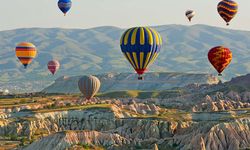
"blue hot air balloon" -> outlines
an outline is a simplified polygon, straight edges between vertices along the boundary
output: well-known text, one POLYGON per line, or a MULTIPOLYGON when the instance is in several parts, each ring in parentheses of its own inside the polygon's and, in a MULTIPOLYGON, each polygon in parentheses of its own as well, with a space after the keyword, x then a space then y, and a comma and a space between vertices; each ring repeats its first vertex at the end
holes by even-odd
POLYGON ((134 27, 136 28, 131 28, 124 32, 124 34, 122 35, 120 43, 121 49, 124 55, 130 63, 135 70, 139 76, 137 79, 142 80, 142 79, 141 75, 144 74, 148 67, 150 65, 155 61, 158 56, 160 49, 162 45, 162 39, 159 33, 155 30, 151 28, 147 27, 134 27))
POLYGON ((64 13, 65 16, 66 14, 70 9, 72 5, 72 4, 71 0, 59 0, 58 2, 58 6, 60 10, 64 13))

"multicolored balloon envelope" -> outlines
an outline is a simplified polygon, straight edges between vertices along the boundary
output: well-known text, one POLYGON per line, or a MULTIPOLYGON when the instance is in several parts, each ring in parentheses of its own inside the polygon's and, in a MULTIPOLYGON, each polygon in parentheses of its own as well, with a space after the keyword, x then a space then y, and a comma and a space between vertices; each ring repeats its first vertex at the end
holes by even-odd
POLYGON ((124 33, 121 38, 120 42, 120 46, 122 51, 124 55, 130 63, 135 70, 139 76, 138 79, 142 81, 142 79, 141 75, 144 74, 148 67, 150 65, 155 61, 159 54, 162 44, 162 39, 159 33, 155 30, 151 28, 147 27, 133 27, 135 28, 131 28, 124 32, 124 33))
POLYGON ((71 0, 59 0, 58 2, 58 6, 60 10, 64 13, 65 16, 66 14, 70 9, 72 5, 72 4, 71 0))
POLYGON ((234 18, 238 11, 238 5, 235 1, 231 0, 223 0, 218 4, 217 9, 217 10, 219 14, 224 20, 227 24, 228 26, 229 24, 229 22, 234 18))
POLYGON ((96 77, 91 75, 89 76, 83 76, 78 82, 78 86, 80 91, 82 92, 86 99, 88 99, 88 100, 92 98, 96 95, 99 90, 101 85, 100 80, 96 77))
POLYGON ((218 72, 219 74, 217 75, 221 76, 223 74, 221 74, 225 68, 229 65, 232 59, 232 52, 227 48, 222 46, 218 46, 213 48, 209 51, 208 56, 208 58, 210 62, 218 72))
POLYGON ((189 21, 191 22, 192 19, 195 15, 195 11, 191 10, 187 10, 185 14, 189 21))
POLYGON ((37 51, 35 45, 34 45, 31 43, 25 42, 21 42, 23 43, 19 43, 16 48, 16 55, 22 64, 23 64, 26 69, 27 67, 32 61, 36 56, 37 55, 37 51))
POLYGON ((47 66, 49 71, 54 75, 56 72, 60 67, 60 63, 56 60, 52 60, 50 61, 49 61, 47 66))

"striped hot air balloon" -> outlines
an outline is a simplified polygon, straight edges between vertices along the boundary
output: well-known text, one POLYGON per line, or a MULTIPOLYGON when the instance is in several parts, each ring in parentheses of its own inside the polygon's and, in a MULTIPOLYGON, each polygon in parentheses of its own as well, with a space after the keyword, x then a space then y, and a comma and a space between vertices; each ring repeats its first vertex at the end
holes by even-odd
POLYGON ((213 48, 208 52, 208 58, 210 62, 218 72, 219 74, 217 75, 221 76, 223 74, 221 74, 225 68, 229 65, 232 59, 232 52, 227 48, 222 46, 218 46, 213 48))
POLYGON ((26 69, 27 67, 32 61, 36 56, 37 55, 37 51, 35 45, 34 45, 31 43, 25 42, 21 42, 23 43, 18 44, 16 48, 16 55, 20 61, 24 66, 26 69))
POLYGON ((72 4, 71 0, 59 0, 58 2, 58 6, 60 10, 64 13, 64 16, 66 16, 66 14, 70 9, 72 5, 72 4))
POLYGON ((144 74, 148 67, 150 65, 155 61, 159 54, 161 46, 162 46, 162 39, 159 33, 155 30, 151 28, 147 27, 133 27, 135 28, 131 28, 124 32, 124 33, 121 38, 120 42, 120 46, 123 53, 127 60, 128 60, 139 76, 137 79, 142 80, 142 79, 141 75, 144 74))
POLYGON ((50 60, 52 61, 49 61, 47 66, 49 71, 54 75, 59 68, 60 68, 60 64, 59 61, 55 60, 50 60))
POLYGON ((228 26, 229 24, 229 22, 234 18, 238 11, 238 5, 235 1, 231 0, 223 0, 218 4, 217 9, 217 10, 219 14, 224 20, 227 24, 228 26))
POLYGON ((79 89, 83 94, 87 100, 91 99, 92 98, 96 95, 99 90, 101 85, 100 81, 97 77, 93 76, 89 75, 91 76, 84 76, 78 81, 78 85, 79 89))
POLYGON ((195 11, 191 10, 187 10, 185 14, 189 21, 191 22, 192 19, 195 15, 195 11))

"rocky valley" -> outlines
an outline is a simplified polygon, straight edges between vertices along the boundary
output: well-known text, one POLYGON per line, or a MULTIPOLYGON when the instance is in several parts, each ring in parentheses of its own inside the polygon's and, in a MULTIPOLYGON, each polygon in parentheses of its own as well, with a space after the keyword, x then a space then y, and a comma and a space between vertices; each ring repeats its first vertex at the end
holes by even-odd
MULTIPOLYGON (((250 146, 250 106, 249 91, 247 86, 250 75, 235 78, 231 81, 224 83, 193 83, 157 92, 136 91, 132 90, 126 92, 116 91, 99 94, 97 98, 86 101, 78 94, 52 94, 38 93, 34 95, 14 97, 4 98, 0 98, 0 130, 1 144, 8 149, 9 144, 18 149, 32 150, 56 149, 54 150, 67 149, 108 149, 112 150, 129 149, 156 149, 156 147, 161 150, 227 150, 248 149, 250 146), (239 80, 242 84, 236 84, 239 80)), ((67 81, 67 85, 71 82, 67 81)))
POLYGON ((125 107, 116 100, 111 101, 106 101, 105 104, 88 104, 85 108, 81 106, 75 107, 76 106, 68 107, 69 110, 49 110, 43 109, 37 112, 27 111, 20 111, 20 117, 14 113, 8 116, 2 116, 0 127, 0 135, 6 138, 10 136, 10 138, 23 141, 25 146, 22 149, 65 149, 83 145, 93 147, 101 147, 104 149, 129 149, 133 148, 140 149, 152 149, 155 143, 161 149, 222 149, 236 149, 249 147, 250 141, 249 133, 250 123, 249 111, 245 110, 241 112, 235 110, 229 113, 223 112, 198 112, 191 113, 162 108, 154 105, 147 105, 134 102, 125 107), (24 139, 34 141, 29 145, 24 139), (23 139, 19 139, 21 136, 23 139))

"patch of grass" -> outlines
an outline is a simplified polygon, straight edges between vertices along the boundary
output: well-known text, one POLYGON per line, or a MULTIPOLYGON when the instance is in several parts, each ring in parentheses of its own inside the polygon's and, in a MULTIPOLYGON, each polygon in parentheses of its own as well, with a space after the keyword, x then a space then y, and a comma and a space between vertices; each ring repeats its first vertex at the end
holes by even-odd
POLYGON ((157 115, 139 115, 139 118, 148 119, 152 118, 153 119, 157 119, 171 121, 188 121, 187 117, 185 116, 189 114, 188 113, 180 112, 165 112, 165 113, 157 115))
POLYGON ((14 98, 16 97, 4 98, 0 99, 0 109, 3 108, 9 108, 21 106, 26 105, 31 105, 44 104, 51 103, 58 100, 74 100, 79 98, 79 96, 75 94, 76 95, 65 95, 61 94, 61 95, 56 94, 54 95, 48 94, 45 98, 45 96, 28 97, 14 98))
POLYGON ((6 140, 2 141, 1 139, 0 144, 1 145, 0 149, 3 150, 17 149, 20 144, 20 142, 18 141, 8 141, 6 140))
POLYGON ((111 108, 112 105, 110 104, 93 104, 95 105, 90 105, 74 106, 68 106, 60 108, 51 109, 47 109, 33 110, 33 112, 38 113, 54 112, 58 111, 62 111, 75 110, 79 110, 92 109, 96 109, 100 108, 103 109, 107 108, 111 108))
MULTIPOLYGON (((77 146, 81 148, 84 148, 84 150, 104 150, 104 148, 100 146, 97 146, 88 144, 78 143, 77 146)), ((74 146, 76 145, 71 146, 76 148, 72 148, 74 149, 76 149, 78 148, 74 146)))
POLYGON ((134 116, 133 119, 156 119, 170 121, 189 121, 188 117, 186 116, 190 114, 187 112, 181 112, 177 110, 173 109, 170 110, 170 109, 161 110, 159 113, 160 114, 142 114, 136 113, 126 109, 121 109, 124 111, 128 113, 133 115, 134 116))
POLYGON ((138 98, 142 99, 153 98, 168 98, 180 96, 186 94, 186 92, 182 90, 177 89, 175 90, 156 91, 141 91, 135 90, 121 91, 117 91, 105 93, 102 93, 98 94, 98 97, 111 98, 138 98))
POLYGON ((139 95, 138 94, 139 91, 114 91, 116 92, 101 93, 97 95, 98 97, 111 98, 127 98, 132 97, 134 98, 139 95))
POLYGON ((49 134, 48 130, 47 130, 43 128, 39 128, 41 129, 37 129, 34 134, 34 135, 39 136, 45 136, 49 135, 49 134))

